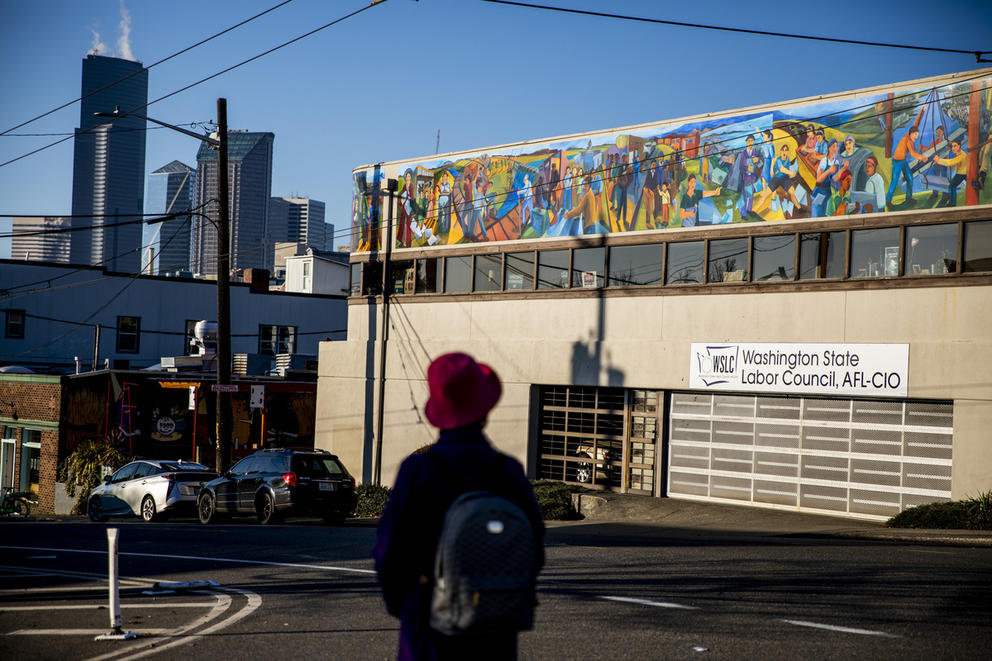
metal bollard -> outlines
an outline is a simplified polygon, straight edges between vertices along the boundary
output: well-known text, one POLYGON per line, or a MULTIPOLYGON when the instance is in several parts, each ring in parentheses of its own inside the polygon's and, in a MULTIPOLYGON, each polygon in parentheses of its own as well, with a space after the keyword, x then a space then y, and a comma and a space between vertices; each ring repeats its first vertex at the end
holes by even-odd
POLYGON ((108 548, 108 572, 109 594, 109 606, 111 631, 106 634, 102 634, 96 637, 95 640, 125 640, 137 638, 136 632, 123 632, 119 591, 118 560, 118 528, 107 528, 108 548))

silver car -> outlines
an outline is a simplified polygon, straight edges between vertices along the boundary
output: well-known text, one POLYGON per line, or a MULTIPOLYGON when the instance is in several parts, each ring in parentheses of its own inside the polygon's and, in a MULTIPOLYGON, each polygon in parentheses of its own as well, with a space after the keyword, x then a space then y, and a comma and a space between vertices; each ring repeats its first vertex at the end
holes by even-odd
POLYGON ((139 516, 146 522, 161 520, 178 511, 194 511, 200 489, 204 483, 217 477, 217 473, 202 464, 184 461, 147 459, 131 462, 104 478, 104 482, 92 490, 87 505, 87 512, 92 521, 104 521, 110 516, 139 516))

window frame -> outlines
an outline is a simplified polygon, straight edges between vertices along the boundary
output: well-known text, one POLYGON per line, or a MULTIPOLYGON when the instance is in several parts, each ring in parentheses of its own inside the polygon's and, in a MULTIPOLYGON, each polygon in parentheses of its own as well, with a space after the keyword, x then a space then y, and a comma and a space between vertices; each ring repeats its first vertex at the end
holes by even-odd
POLYGON ((136 354, 140 352, 141 317, 129 315, 118 315, 117 319, 115 348, 117 353, 136 354), (135 330, 123 330, 122 325, 127 320, 134 320, 135 330), (130 338, 133 338, 133 347, 131 341, 126 341, 130 338))
POLYGON ((25 310, 21 309, 5 309, 4 334, 4 339, 24 339, 25 335, 26 318, 27 316, 25 310))

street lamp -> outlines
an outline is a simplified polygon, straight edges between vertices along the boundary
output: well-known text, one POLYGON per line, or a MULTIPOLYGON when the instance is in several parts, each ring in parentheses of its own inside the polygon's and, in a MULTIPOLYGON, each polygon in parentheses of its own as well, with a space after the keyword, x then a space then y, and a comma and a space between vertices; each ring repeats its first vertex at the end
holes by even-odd
POLYGON ((216 431, 216 468, 219 473, 225 472, 230 464, 232 419, 230 398, 231 382, 230 273, 228 135, 226 98, 217 98, 218 138, 203 135, 157 120, 130 112, 121 112, 119 107, 112 113, 95 112, 96 116, 114 119, 126 117, 135 117, 173 130, 207 143, 218 150, 218 173, 217 196, 219 207, 217 230, 217 323, 218 327, 216 392, 217 398, 216 431))

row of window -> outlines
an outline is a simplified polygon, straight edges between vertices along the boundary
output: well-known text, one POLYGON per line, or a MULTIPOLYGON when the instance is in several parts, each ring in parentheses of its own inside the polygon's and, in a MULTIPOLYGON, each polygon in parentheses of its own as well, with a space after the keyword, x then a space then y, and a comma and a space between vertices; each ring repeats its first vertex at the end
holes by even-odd
MULTIPOLYGON (((284 353, 295 353, 297 326, 259 324, 258 341, 258 354, 273 355, 284 353)), ((116 353, 140 353, 141 318, 134 316, 118 316, 116 330, 116 353)), ((5 309, 4 314, 4 339, 25 339, 26 311, 17 309, 5 309)), ((183 353, 189 355, 192 351, 192 341, 195 336, 195 327, 199 320, 185 320, 185 341, 183 353)))
MULTIPOLYGON (((716 283, 929 276, 992 271, 992 221, 967 222, 794 233, 612 246, 580 247, 568 249, 535 250, 391 261, 392 294, 420 294, 542 290, 576 288, 629 287, 716 283)), ((379 295, 382 288, 382 262, 352 263, 351 295, 379 295)))

